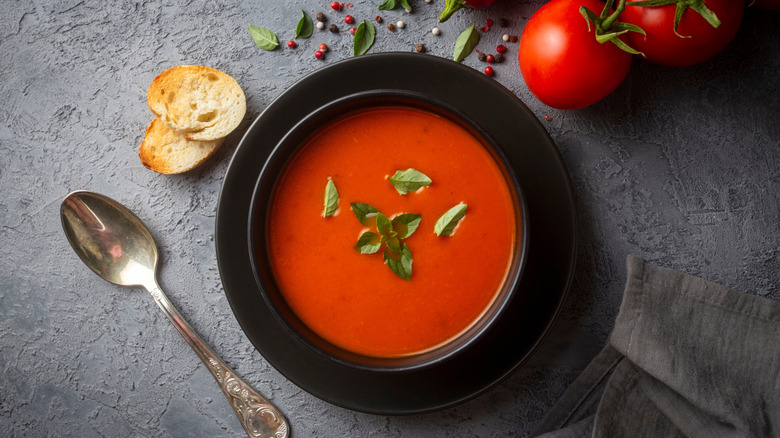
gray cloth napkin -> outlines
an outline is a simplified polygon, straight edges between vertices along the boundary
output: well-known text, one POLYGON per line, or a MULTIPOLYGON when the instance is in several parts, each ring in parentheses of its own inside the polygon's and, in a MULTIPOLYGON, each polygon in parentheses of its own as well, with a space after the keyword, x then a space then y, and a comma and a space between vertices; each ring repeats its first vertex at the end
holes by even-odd
POLYGON ((668 269, 650 266, 637 257, 629 256, 627 260, 627 281, 623 301, 612 333, 607 344, 541 421, 533 435, 548 438, 591 437, 780 437, 780 303, 731 290, 717 284, 668 269))

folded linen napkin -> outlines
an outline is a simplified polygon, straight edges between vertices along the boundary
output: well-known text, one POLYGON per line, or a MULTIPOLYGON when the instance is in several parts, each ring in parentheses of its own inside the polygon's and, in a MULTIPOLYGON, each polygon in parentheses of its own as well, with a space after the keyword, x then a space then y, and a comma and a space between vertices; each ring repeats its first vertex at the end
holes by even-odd
POLYGON ((728 289, 720 285, 668 269, 650 266, 637 257, 629 256, 627 260, 627 281, 623 301, 608 343, 545 416, 532 435, 547 438, 592 437, 780 437, 780 303, 728 289))

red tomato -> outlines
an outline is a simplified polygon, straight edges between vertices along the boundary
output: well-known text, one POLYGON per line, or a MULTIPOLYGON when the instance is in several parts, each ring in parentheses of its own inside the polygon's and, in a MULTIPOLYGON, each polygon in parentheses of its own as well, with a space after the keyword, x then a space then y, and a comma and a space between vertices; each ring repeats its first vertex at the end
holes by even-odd
POLYGON ((628 73, 632 58, 630 54, 619 49, 612 43, 599 44, 595 39, 594 26, 588 24, 578 10, 582 4, 598 15, 605 5, 597 0, 551 0, 537 11, 528 21, 521 35, 518 52, 519 66, 523 77, 530 91, 542 102, 552 107, 562 109, 578 109, 599 101, 618 87, 628 73))
POLYGON ((712 57, 726 47, 736 34, 744 14, 744 2, 737 0, 703 0, 704 4, 717 15, 721 22, 719 28, 714 28, 700 15, 690 8, 685 11, 676 32, 686 38, 679 37, 674 31, 675 4, 653 7, 643 7, 631 6, 631 1, 627 1, 625 10, 619 20, 637 25, 646 31, 647 36, 631 32, 628 36, 629 44, 634 48, 644 53, 649 61, 658 64, 679 67, 694 65, 712 57))

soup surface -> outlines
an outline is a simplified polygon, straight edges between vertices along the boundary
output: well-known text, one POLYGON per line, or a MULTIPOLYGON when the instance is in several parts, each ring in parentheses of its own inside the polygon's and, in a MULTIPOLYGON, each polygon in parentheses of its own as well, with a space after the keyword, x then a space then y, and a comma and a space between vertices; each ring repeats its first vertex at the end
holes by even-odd
POLYGON ((289 162, 275 189, 267 229, 268 248, 275 278, 288 305, 309 328, 333 344, 359 354, 378 357, 393 357, 421 353, 444 343, 470 327, 490 305, 503 284, 510 264, 519 225, 509 184, 499 166, 479 140, 450 119, 410 107, 377 107, 350 113, 333 120, 310 137, 289 162), (400 278, 384 262, 382 251, 368 255, 354 250, 361 233, 376 228, 362 225, 349 206, 351 202, 369 203, 389 218, 405 212, 423 215, 416 232, 404 240, 413 255, 413 271, 409 281, 400 278), (387 179, 398 170, 415 169, 431 177, 431 185, 402 196, 387 179), (433 230, 438 218, 457 203, 468 203, 467 211, 452 235, 437 237, 433 230), (323 217, 324 190, 329 179, 333 179, 339 195, 338 211, 333 216, 323 217))

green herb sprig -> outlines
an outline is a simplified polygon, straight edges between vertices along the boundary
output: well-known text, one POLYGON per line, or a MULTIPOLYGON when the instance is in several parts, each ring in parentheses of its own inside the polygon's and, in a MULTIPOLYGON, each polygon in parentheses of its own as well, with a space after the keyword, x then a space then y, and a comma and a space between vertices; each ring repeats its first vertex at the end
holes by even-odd
POLYGON ((302 38, 306 39, 310 38, 313 32, 314 26, 312 18, 303 10, 301 10, 302 16, 299 21, 297 25, 295 34, 295 38, 302 38))
POLYGON ((359 56, 365 54, 370 49, 374 42, 376 33, 376 28, 369 22, 365 20, 357 26, 354 37, 354 55, 359 56))
POLYGON ((455 44, 453 52, 453 61, 460 62, 471 53, 480 41, 480 35, 474 22, 470 27, 463 31, 458 37, 455 44))
POLYGON ((370 225, 373 218, 376 231, 366 231, 361 234, 354 249, 362 254, 374 254, 384 247, 383 256, 386 265, 400 278, 408 281, 411 280, 413 259, 411 251, 404 241, 414 233, 418 228, 422 218, 420 214, 405 213, 397 215, 390 219, 373 206, 363 203, 350 203, 351 207, 358 220, 364 225, 370 225))
POLYGON ((278 39, 276 35, 271 30, 255 26, 248 26, 248 27, 253 40, 258 47, 264 50, 269 51, 275 50, 279 45, 278 39))

